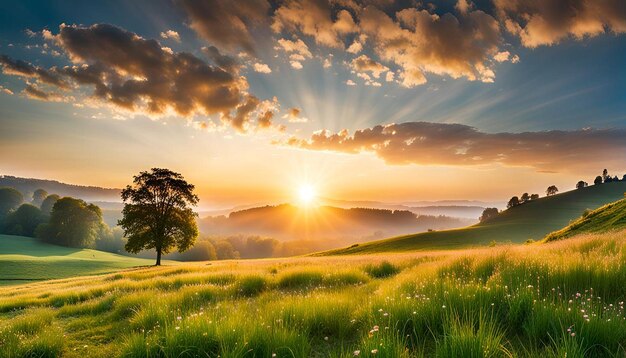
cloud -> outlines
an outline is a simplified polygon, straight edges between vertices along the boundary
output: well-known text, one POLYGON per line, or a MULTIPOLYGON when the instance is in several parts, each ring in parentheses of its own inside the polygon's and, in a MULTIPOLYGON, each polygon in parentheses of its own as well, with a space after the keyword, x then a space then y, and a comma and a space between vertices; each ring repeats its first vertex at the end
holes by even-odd
POLYGON ((172 30, 168 30, 164 32, 162 32, 160 33, 160 37, 164 39, 171 39, 177 42, 179 42, 181 41, 180 36, 177 31, 172 30))
POLYGON ((279 46, 275 47, 275 49, 281 50, 287 53, 292 53, 300 55, 304 58, 311 58, 312 55, 308 47, 301 39, 297 39, 293 41, 285 39, 279 39, 278 42, 279 46))
POLYGON ((579 40, 588 37, 593 37, 608 32, 612 32, 617 34, 626 33, 626 3, 622 0, 564 0, 556 1, 534 0, 494 0, 494 5, 498 15, 508 31, 518 36, 524 46, 531 48, 544 45, 554 45, 567 38, 572 37, 579 40))
POLYGON ((62 101, 62 97, 59 94, 47 92, 40 89, 35 85, 31 84, 27 84, 27 85, 23 91, 23 94, 32 99, 51 102, 58 102, 62 101))
POLYGON ((343 35, 355 32, 358 30, 351 13, 344 9, 334 11, 331 7, 329 0, 289 0, 284 3, 275 11, 273 19, 272 28, 274 32, 279 33, 285 30, 290 31, 300 31, 302 34, 313 37, 316 43, 320 45, 336 48, 344 48, 343 35))
POLYGON ((346 81, 346 85, 351 86, 356 86, 356 83, 352 80, 350 79, 346 81))
POLYGON ((334 134, 325 130, 314 133, 309 139, 305 140, 293 137, 288 140, 287 145, 313 150, 323 150, 349 153, 372 152, 390 164, 448 165, 461 166, 496 164, 530 167, 540 170, 565 171, 586 167, 591 162, 601 163, 606 162, 622 163, 626 158, 626 129, 606 129, 602 130, 586 129, 570 131, 561 131, 557 130, 538 132, 508 133, 485 133, 467 125, 420 122, 409 122, 398 124, 382 125, 355 131, 351 136, 346 129, 334 134))
POLYGON ((7 88, 0 85, 0 92, 2 92, 9 95, 13 95, 14 94, 13 91, 7 88))
POLYGON ((57 73, 56 68, 49 70, 33 65, 21 60, 14 60, 3 54, 0 58, 0 65, 2 65, 2 71, 4 74, 17 76, 34 79, 38 81, 64 89, 69 89, 69 84, 57 73))
POLYGON ((251 0, 241 1, 219 0, 205 0, 201 1, 191 0, 179 0, 189 18, 191 28, 203 38, 210 43, 232 52, 240 49, 250 54, 255 54, 255 44, 251 32, 252 28, 263 24, 268 21, 268 13, 270 9, 270 5, 267 0, 251 0))
POLYGON ((290 61, 290 64, 292 68, 297 69, 299 70, 303 68, 303 66, 301 62, 297 61, 290 61))
POLYGON ((466 13, 461 13, 457 16, 450 13, 439 15, 414 8, 403 9, 395 14, 396 19, 392 19, 389 15, 375 7, 369 6, 362 11, 360 18, 360 27, 372 42, 375 51, 382 60, 392 62, 400 67, 399 82, 406 87, 413 87, 427 82, 426 74, 447 75, 454 78, 492 82, 496 74, 492 70, 491 58, 498 52, 498 48, 502 41, 500 29, 497 20, 483 11, 466 9, 466 13))
MULTIPOLYGON (((37 67, 22 61, 15 61, 5 56, 0 58, 4 72, 34 79, 39 82, 65 89, 71 84, 77 86, 88 86, 94 89, 92 96, 101 103, 108 104, 131 112, 155 116, 174 114, 189 118, 196 115, 215 115, 224 122, 243 132, 254 126, 254 116, 265 115, 256 108, 263 102, 247 92, 248 86, 246 79, 238 74, 238 66, 232 57, 223 55, 213 46, 203 49, 215 66, 187 52, 176 52, 163 48, 157 41, 145 39, 134 33, 108 24, 98 24, 87 27, 61 25, 58 34, 53 36, 55 41, 74 64, 59 69, 53 68, 49 70, 37 67)), ((24 91, 28 96, 42 100, 57 100, 49 94, 31 85, 24 91)))
POLYGON ((358 73, 367 72, 371 73, 374 78, 379 78, 382 73, 389 71, 389 68, 373 60, 366 55, 362 55, 354 59, 353 59, 350 65, 353 70, 358 73))
POLYGON ((291 123, 304 123, 308 122, 308 118, 307 118, 300 116, 301 112, 301 109, 294 107, 288 110, 287 114, 286 114, 282 117, 285 118, 291 123))
POLYGON ((256 72, 268 74, 272 72, 272 71, 268 65, 267 64, 259 63, 258 62, 254 64, 253 67, 256 72))

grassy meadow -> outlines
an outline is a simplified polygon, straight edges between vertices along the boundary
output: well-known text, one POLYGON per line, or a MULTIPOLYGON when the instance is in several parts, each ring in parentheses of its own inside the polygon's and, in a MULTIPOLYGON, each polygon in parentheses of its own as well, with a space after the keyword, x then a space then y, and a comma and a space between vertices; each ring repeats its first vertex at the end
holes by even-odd
POLYGON ((102 251, 87 249, 79 249, 47 244, 33 238, 8 235, 0 235, 0 286, 40 280, 71 277, 84 275, 113 272, 126 268, 150 265, 154 264, 153 260, 142 259, 108 253, 102 251))
POLYGON ((143 268, 102 275, 23 284, 0 290, 0 357, 418 357, 422 356, 451 357, 621 357, 625 355, 626 327, 624 304, 626 288, 626 231, 580 236, 567 240, 518 246, 510 245, 470 250, 234 261, 143 268))

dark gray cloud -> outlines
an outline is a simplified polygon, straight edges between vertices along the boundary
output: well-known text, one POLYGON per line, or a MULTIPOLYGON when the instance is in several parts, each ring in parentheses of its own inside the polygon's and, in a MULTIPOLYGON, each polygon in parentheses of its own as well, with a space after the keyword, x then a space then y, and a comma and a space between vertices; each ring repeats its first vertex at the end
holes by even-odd
POLYGON ((286 144, 312 150, 323 150, 349 153, 372 152, 390 164, 448 165, 463 166, 491 164, 532 167, 542 171, 568 170, 587 166, 591 163, 613 162, 620 163, 626 160, 626 129, 606 129, 602 130, 588 129, 569 131, 554 130, 550 131, 514 133, 485 133, 467 125, 420 122, 409 122, 398 124, 382 125, 355 131, 352 135, 346 130, 336 133, 321 130, 305 140, 292 137, 286 144))

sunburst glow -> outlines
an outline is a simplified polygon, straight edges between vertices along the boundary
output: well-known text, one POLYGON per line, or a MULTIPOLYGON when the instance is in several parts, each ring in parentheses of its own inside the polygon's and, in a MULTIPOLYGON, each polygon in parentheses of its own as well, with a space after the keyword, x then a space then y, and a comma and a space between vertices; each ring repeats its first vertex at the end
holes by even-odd
POLYGON ((308 206, 314 203, 317 195, 315 190, 311 185, 307 184, 304 184, 299 187, 298 192, 298 198, 300 203, 306 206, 308 206))

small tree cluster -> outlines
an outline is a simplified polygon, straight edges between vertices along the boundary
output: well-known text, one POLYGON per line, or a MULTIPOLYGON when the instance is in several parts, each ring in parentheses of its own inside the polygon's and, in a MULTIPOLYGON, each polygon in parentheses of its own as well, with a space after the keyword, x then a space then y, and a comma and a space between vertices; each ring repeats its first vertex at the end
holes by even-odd
POLYGON ((524 193, 520 196, 522 197, 514 196, 509 200, 507 204, 507 208, 511 208, 525 203, 528 202, 539 199, 539 194, 534 194, 524 193))
POLYGON ((485 222, 495 217, 499 214, 499 212, 497 208, 485 208, 482 214, 479 218, 480 223, 481 222, 485 222))

